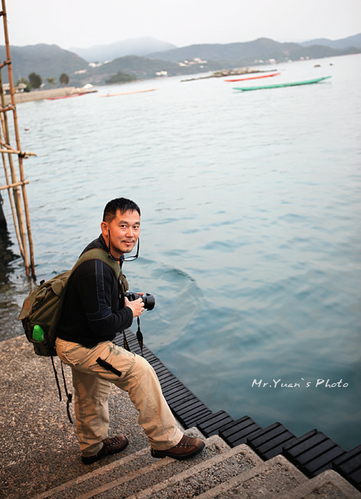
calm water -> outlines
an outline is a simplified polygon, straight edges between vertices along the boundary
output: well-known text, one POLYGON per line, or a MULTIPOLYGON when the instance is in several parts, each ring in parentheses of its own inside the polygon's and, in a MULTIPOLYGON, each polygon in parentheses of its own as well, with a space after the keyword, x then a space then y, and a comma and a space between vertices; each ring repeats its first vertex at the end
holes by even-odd
MULTIPOLYGON (((70 268, 85 245, 98 235, 103 207, 112 197, 125 196, 136 200, 142 208, 141 258, 124 268, 132 289, 152 292, 156 297, 156 308, 142 317, 142 328, 147 346, 213 411, 225 410, 235 419, 248 414, 263 427, 279 420, 298 436, 316 427, 348 450, 361 443, 360 406, 360 247, 361 55, 274 66, 282 72, 277 81, 296 81, 332 74, 332 79, 317 85, 240 93, 231 90, 234 85, 215 78, 184 83, 178 78, 99 88, 99 93, 71 99, 25 103, 18 106, 23 149, 38 153, 25 162, 38 280, 70 268), (153 92, 107 97, 106 93, 155 88, 153 92)), ((24 276, 21 260, 14 260, 1 288, 1 315, 3 339, 22 333, 13 319, 30 284, 24 276)), ((18 249, 9 222, 14 253, 18 249)), ((8 199, 3 206, 10 222, 8 199)))

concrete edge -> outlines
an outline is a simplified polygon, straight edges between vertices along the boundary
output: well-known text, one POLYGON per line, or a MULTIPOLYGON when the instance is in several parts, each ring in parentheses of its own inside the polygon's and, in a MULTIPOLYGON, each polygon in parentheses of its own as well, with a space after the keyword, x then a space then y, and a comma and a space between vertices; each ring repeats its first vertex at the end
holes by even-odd
MULTIPOLYGON (((361 498, 361 493, 339 474, 333 470, 327 470, 314 478, 307 480, 306 483, 299 486, 292 491, 278 497, 278 499, 298 499, 307 498, 307 496, 315 491, 315 489, 319 488, 327 484, 330 484, 340 491, 342 495, 335 495, 331 497, 336 497, 351 499, 357 499, 361 498)), ((319 493, 320 497, 329 497, 331 496, 325 496, 321 493, 319 493)))
POLYGON ((216 487, 200 495, 198 499, 211 499, 220 496, 228 490, 257 476, 277 465, 281 465, 285 469, 293 473, 300 482, 307 482, 309 479, 282 455, 278 455, 267 461, 261 460, 262 464, 230 479, 226 482, 222 483, 216 487))

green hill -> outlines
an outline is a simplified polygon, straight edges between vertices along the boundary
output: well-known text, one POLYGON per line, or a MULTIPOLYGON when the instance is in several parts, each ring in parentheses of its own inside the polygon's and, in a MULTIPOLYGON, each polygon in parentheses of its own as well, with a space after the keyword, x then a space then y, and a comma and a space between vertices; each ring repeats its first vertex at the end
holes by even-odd
MULTIPOLYGON (((11 53, 13 72, 13 78, 15 83, 22 78, 28 79, 29 74, 34 72, 42 77, 43 83, 48 78, 54 78, 59 84, 59 78, 62 73, 66 73, 69 77, 69 85, 76 86, 81 86, 87 83, 103 85, 115 75, 120 72, 127 73, 138 79, 156 78, 158 72, 170 76, 222 69, 219 64, 212 62, 206 65, 201 65, 182 67, 175 63, 159 60, 155 60, 137 56, 129 56, 121 57, 107 63, 97 66, 92 65, 74 53, 65 50, 55 45, 38 44, 30 46, 20 47, 15 46, 11 47, 11 53)), ((0 59, 5 60, 5 47, 0 45, 0 59)), ((3 69, 3 82, 8 82, 7 71, 3 69)))
POLYGON ((160 60, 156 60, 138 56, 125 56, 114 60, 88 71, 87 78, 99 84, 103 83, 116 73, 121 72, 134 76, 138 79, 150 79, 159 76, 165 72, 168 76, 172 76, 189 74, 193 74, 197 72, 213 71, 223 68, 220 64, 211 61, 207 64, 201 64, 183 67, 176 63, 160 60))
MULTIPOLYGON (((61 48, 56 45, 37 44, 22 47, 14 46, 10 46, 14 81, 15 83, 21 78, 27 78, 30 73, 34 72, 40 75, 43 80, 47 78, 54 78, 58 81, 61 74, 66 72, 69 76, 74 72, 83 70, 88 68, 88 63, 83 59, 77 55, 61 48)), ((2 61, 5 57, 5 47, 0 45, 0 54, 2 61)), ((7 83, 7 71, 3 71, 3 79, 7 83)))

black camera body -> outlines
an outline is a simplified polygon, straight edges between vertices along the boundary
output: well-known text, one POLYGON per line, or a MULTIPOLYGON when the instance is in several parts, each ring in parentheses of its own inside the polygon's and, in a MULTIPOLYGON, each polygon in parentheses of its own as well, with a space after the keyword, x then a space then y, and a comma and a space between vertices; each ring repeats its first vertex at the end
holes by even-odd
POLYGON ((151 310, 154 308, 155 304, 155 299, 153 295, 149 293, 145 293, 142 295, 140 295, 135 292, 128 291, 125 295, 129 301, 134 301, 140 298, 142 299, 144 306, 145 310, 151 310))

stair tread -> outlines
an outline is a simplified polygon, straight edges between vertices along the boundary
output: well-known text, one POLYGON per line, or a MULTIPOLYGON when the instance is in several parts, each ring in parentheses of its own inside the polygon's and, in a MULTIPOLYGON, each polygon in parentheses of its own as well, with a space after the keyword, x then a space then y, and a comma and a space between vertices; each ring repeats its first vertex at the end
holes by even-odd
POLYGON ((198 499, 208 499, 215 498, 222 499, 228 497, 237 497, 251 499, 278 497, 280 494, 289 493, 296 487, 309 481, 304 475, 283 456, 279 455, 260 465, 242 474, 240 474, 200 495, 198 499))
POLYGON ((335 498, 340 499, 361 499, 361 493, 346 480, 343 478, 336 472, 332 470, 327 470, 322 473, 300 485, 292 491, 292 495, 286 494, 280 496, 276 499, 313 499, 316 497, 322 497, 326 499, 330 498, 331 499, 335 498))
MULTIPOLYGON (((134 495, 129 497, 129 499, 137 499, 156 498, 163 499, 168 498, 194 497, 213 486, 237 474, 242 470, 245 472, 250 469, 263 464, 263 461, 246 445, 242 445, 238 447, 230 449, 221 454, 215 456, 207 461, 198 463, 186 470, 176 475, 172 476, 167 480, 156 484, 134 495)), ((109 499, 113 496, 109 495, 101 499, 109 499)), ((118 496, 118 489, 116 495, 118 496)))
MULTIPOLYGON (((105 492, 116 487, 123 487, 126 483, 129 490, 129 483, 135 481, 144 482, 143 488, 151 483, 151 479, 159 481, 161 478, 166 479, 168 475, 172 476, 182 470, 194 466, 197 462, 206 461, 228 450, 228 446, 223 440, 216 436, 205 439, 206 447, 200 455, 188 461, 180 462, 170 458, 159 459, 155 459, 151 456, 149 447, 143 449, 128 456, 122 457, 83 476, 72 480, 46 492, 37 496, 37 499, 44 499, 48 497, 55 499, 74 497, 78 497, 83 499, 94 496, 94 491, 105 492)), ((186 434, 198 436, 201 434, 195 429, 187 430, 186 434)))

